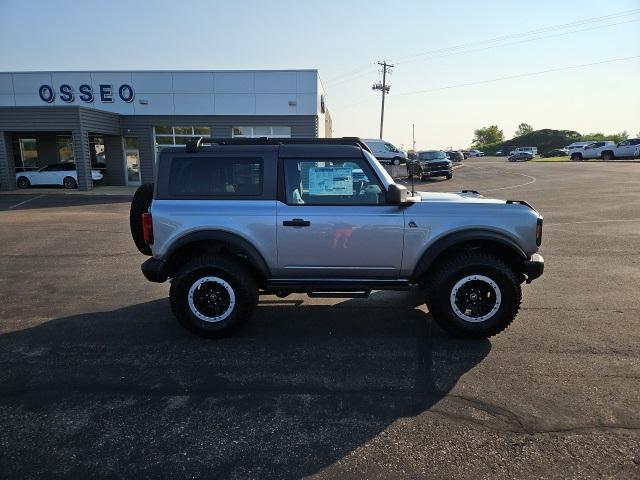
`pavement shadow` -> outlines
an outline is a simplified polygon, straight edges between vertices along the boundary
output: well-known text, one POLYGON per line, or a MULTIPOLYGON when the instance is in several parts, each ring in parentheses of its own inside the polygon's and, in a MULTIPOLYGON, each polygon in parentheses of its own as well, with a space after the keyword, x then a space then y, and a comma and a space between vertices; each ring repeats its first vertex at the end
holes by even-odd
POLYGON ((427 412, 454 387, 459 377, 483 360, 491 349, 490 341, 461 341, 444 334, 424 311, 413 307, 421 303, 418 291, 401 293, 377 292, 369 300, 353 299, 334 305, 301 305, 295 300, 266 297, 249 325, 236 337, 213 341, 196 338, 177 326, 164 299, 106 312, 90 313, 51 320, 37 327, 0 335, 0 417, 0 470, 10 477, 117 477, 298 478, 322 471, 384 431, 394 420, 427 412))
POLYGON ((131 203, 131 197, 123 195, 104 195, 88 194, 88 195, 73 193, 68 194, 62 193, 51 194, 49 193, 38 193, 36 189, 32 194, 6 194, 0 195, 0 211, 10 210, 12 211, 38 209, 72 207, 98 205, 105 205, 127 203, 131 203))

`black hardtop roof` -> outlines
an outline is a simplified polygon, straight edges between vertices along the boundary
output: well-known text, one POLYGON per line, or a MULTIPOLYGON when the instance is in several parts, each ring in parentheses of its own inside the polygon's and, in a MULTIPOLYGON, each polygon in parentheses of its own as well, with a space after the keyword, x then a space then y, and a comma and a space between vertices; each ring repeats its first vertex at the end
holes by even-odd
POLYGON ((354 147, 371 152, 370 148, 358 137, 324 138, 309 137, 299 138, 269 138, 265 137, 255 138, 212 138, 200 137, 188 141, 184 150, 189 153, 196 153, 204 146, 212 146, 216 147, 229 146, 259 146, 274 145, 287 146, 284 150, 295 150, 294 146, 304 149, 308 152, 308 147, 326 147, 322 149, 326 151, 331 151, 340 146, 345 147, 351 146, 350 152, 354 147))

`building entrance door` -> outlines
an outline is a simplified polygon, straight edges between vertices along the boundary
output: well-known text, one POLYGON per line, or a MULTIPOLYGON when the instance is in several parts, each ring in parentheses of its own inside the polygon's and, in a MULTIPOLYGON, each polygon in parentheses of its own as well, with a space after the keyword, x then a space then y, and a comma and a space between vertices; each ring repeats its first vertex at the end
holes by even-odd
POLYGON ((135 186, 141 184, 140 163, 139 153, 137 145, 137 139, 132 137, 125 137, 125 176, 126 184, 135 186))

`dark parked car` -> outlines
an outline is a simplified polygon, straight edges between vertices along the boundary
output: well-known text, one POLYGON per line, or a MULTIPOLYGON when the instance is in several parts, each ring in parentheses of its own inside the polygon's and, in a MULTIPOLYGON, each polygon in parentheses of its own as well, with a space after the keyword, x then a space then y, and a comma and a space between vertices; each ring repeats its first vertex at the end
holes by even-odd
POLYGON ((530 153, 526 152, 518 152, 511 155, 507 158, 509 162, 516 162, 529 161, 533 159, 534 155, 530 153))
POLYGON ((554 149, 549 151, 542 154, 541 157, 545 158, 552 157, 556 157, 567 156, 568 154, 568 150, 566 149, 554 149))
POLYGON ((418 159, 412 163, 410 167, 409 175, 418 177, 421 180, 431 177, 444 176, 448 179, 452 178, 453 174, 452 162, 447 157, 446 152, 439 150, 429 150, 418 152, 418 159))
POLYGON ((450 160, 454 162, 458 162, 463 160, 465 159, 464 155, 462 151, 457 151, 453 150, 451 151, 447 151, 446 154, 450 160))

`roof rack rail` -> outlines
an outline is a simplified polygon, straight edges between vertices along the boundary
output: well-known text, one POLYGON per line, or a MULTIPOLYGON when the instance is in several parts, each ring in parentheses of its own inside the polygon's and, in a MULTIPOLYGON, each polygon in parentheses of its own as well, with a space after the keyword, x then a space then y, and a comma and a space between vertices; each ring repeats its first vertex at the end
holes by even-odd
POLYGON ((197 137, 187 141, 185 148, 186 152, 191 153, 196 153, 204 145, 215 145, 219 146, 234 145, 271 145, 294 144, 310 144, 333 145, 350 145, 357 146, 371 153, 371 151, 364 141, 357 137, 325 138, 308 137, 298 138, 274 138, 263 137, 255 138, 223 138, 201 137, 197 137))

